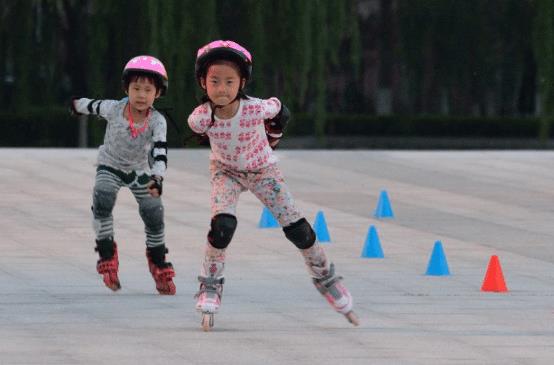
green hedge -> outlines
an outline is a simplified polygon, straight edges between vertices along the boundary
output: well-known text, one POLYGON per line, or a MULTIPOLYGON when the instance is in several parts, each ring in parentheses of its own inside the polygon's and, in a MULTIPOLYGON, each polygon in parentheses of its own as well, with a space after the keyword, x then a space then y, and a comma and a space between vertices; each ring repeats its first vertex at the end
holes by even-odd
MULTIPOLYGON (((490 138, 539 139, 540 120, 536 118, 481 118, 430 116, 389 116, 385 117, 362 115, 329 115, 326 132, 328 136, 406 137, 457 138, 490 138)), ((31 109, 23 113, 0 113, 0 122, 3 127, 0 137, 0 146, 7 147, 76 147, 78 143, 78 119, 69 115, 67 109, 60 107, 41 109, 31 109)), ((285 136, 312 136, 314 129, 314 120, 309 114, 294 114, 285 136)), ((88 125, 88 146, 95 147, 102 143, 106 121, 99 120, 95 117, 90 117, 88 125)), ((184 131, 184 121, 179 126, 181 132, 177 132, 174 126, 168 123, 168 139, 170 147, 183 147, 184 134, 189 135, 190 131, 184 131)), ((192 140, 189 146, 195 146, 192 140)), ((551 134, 554 128, 550 128, 551 134)))
POLYGON ((21 113, 0 113, 0 122, 2 126, 2 133, 0 133, 0 146, 7 147, 75 147, 78 143, 77 139, 78 133, 78 122, 76 118, 71 117, 67 110, 63 108, 42 108, 40 109, 30 109, 21 113))
MULTIPOLYGON (((466 137, 507 138, 538 138, 541 121, 537 118, 487 118, 465 117, 423 116, 385 116, 351 115, 330 115, 327 120, 326 134, 333 136, 358 135, 364 136, 403 137, 466 137)), ((301 136, 312 135, 314 130, 314 119, 308 115, 300 114, 293 116, 286 134, 292 136, 297 135, 301 136)))

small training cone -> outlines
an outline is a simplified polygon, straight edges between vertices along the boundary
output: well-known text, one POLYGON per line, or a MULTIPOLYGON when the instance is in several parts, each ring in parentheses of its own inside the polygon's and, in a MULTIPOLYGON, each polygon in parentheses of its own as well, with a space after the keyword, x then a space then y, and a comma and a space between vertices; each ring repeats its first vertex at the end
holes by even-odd
POLYGON ((501 266, 497 255, 493 255, 490 259, 486 274, 480 291, 495 292, 507 292, 508 290, 504 278, 501 266))
POLYGON ((267 207, 264 206, 260 220, 258 226, 260 228, 276 228, 280 227, 279 223, 278 222, 274 217, 267 207))
POLYGON ((362 258, 384 258, 384 256, 376 229, 372 224, 368 230, 368 231, 364 246, 361 255, 362 258))
POLYGON ((445 276, 450 275, 448 265, 441 241, 436 241, 434 245, 432 253, 429 261, 427 270, 425 275, 438 276, 445 276))
POLYGON ((323 243, 332 241, 330 239, 330 238, 325 217, 322 211, 318 211, 316 215, 316 216, 314 224, 314 229, 318 242, 323 243))
POLYGON ((388 195, 386 191, 387 190, 382 190, 380 194, 380 195, 376 209, 373 215, 377 218, 394 218, 394 214, 391 207, 388 195))

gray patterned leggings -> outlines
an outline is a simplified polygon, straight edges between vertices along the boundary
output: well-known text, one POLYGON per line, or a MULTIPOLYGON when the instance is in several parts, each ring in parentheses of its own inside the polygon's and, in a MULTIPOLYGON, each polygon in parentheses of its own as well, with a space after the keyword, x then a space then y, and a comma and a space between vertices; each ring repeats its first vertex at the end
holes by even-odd
POLYGON ((161 199, 150 196, 146 187, 150 177, 146 174, 138 175, 134 172, 128 174, 113 168, 106 166, 100 165, 97 169, 95 184, 93 192, 93 203, 92 207, 93 215, 93 226, 97 241, 114 237, 113 222, 112 212, 115 205, 117 195, 121 187, 125 186, 128 187, 134 196, 139 206, 139 213, 145 225, 146 241, 147 247, 154 247, 164 244, 164 210, 161 199))

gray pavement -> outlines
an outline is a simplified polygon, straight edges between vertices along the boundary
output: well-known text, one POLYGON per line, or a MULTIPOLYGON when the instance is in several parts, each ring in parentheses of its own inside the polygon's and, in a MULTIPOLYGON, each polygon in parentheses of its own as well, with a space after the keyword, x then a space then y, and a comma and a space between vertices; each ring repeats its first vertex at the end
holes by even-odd
POLYGON ((209 220, 208 154, 206 150, 170 150, 164 198, 169 256, 176 269, 177 296, 157 296, 144 256, 143 228, 132 194, 122 189, 114 212, 116 236, 120 249, 120 277, 124 288, 116 294, 104 287, 96 270, 90 207, 96 150, 56 149, 0 149, 1 198, 0 203, 0 364, 310 364, 552 364, 554 360, 554 152, 478 152, 311 151, 279 150, 280 163, 297 202, 312 223, 318 209, 324 211, 332 241, 324 246, 352 292, 362 325, 355 328, 333 311, 312 286, 297 250, 285 239, 280 229, 257 229, 262 207, 249 192, 242 195, 238 211, 239 225, 228 254, 223 305, 212 332, 202 332, 193 297, 209 220), (499 255, 509 293, 480 292, 490 255, 499 255), (434 243, 441 239, 452 275, 433 277, 424 275, 434 243), (370 224, 377 228, 385 259, 363 259, 360 255, 370 224), (382 188, 388 192, 396 218, 378 221, 372 215, 382 188))

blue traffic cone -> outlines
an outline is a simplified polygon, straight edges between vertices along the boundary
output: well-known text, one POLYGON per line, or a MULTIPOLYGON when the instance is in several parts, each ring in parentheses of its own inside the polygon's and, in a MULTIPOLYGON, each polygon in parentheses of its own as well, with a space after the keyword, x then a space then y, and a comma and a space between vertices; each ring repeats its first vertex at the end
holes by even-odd
POLYGON ((391 207, 388 195, 386 191, 387 190, 382 190, 379 199, 374 215, 377 218, 394 218, 394 214, 391 207))
POLYGON ((384 258, 384 256, 376 229, 372 224, 368 230, 368 231, 364 246, 361 255, 362 258, 384 258))
POLYGON ((426 275, 439 276, 446 276, 450 274, 447 261, 444 252, 441 241, 436 241, 431 255, 426 273, 426 275))
POLYGON ((315 221, 314 224, 314 228, 318 242, 323 243, 332 241, 330 239, 330 238, 325 217, 322 211, 318 211, 316 215, 315 221))
POLYGON ((271 212, 266 206, 264 206, 260 220, 258 226, 260 228, 276 228, 280 227, 280 225, 271 212))

